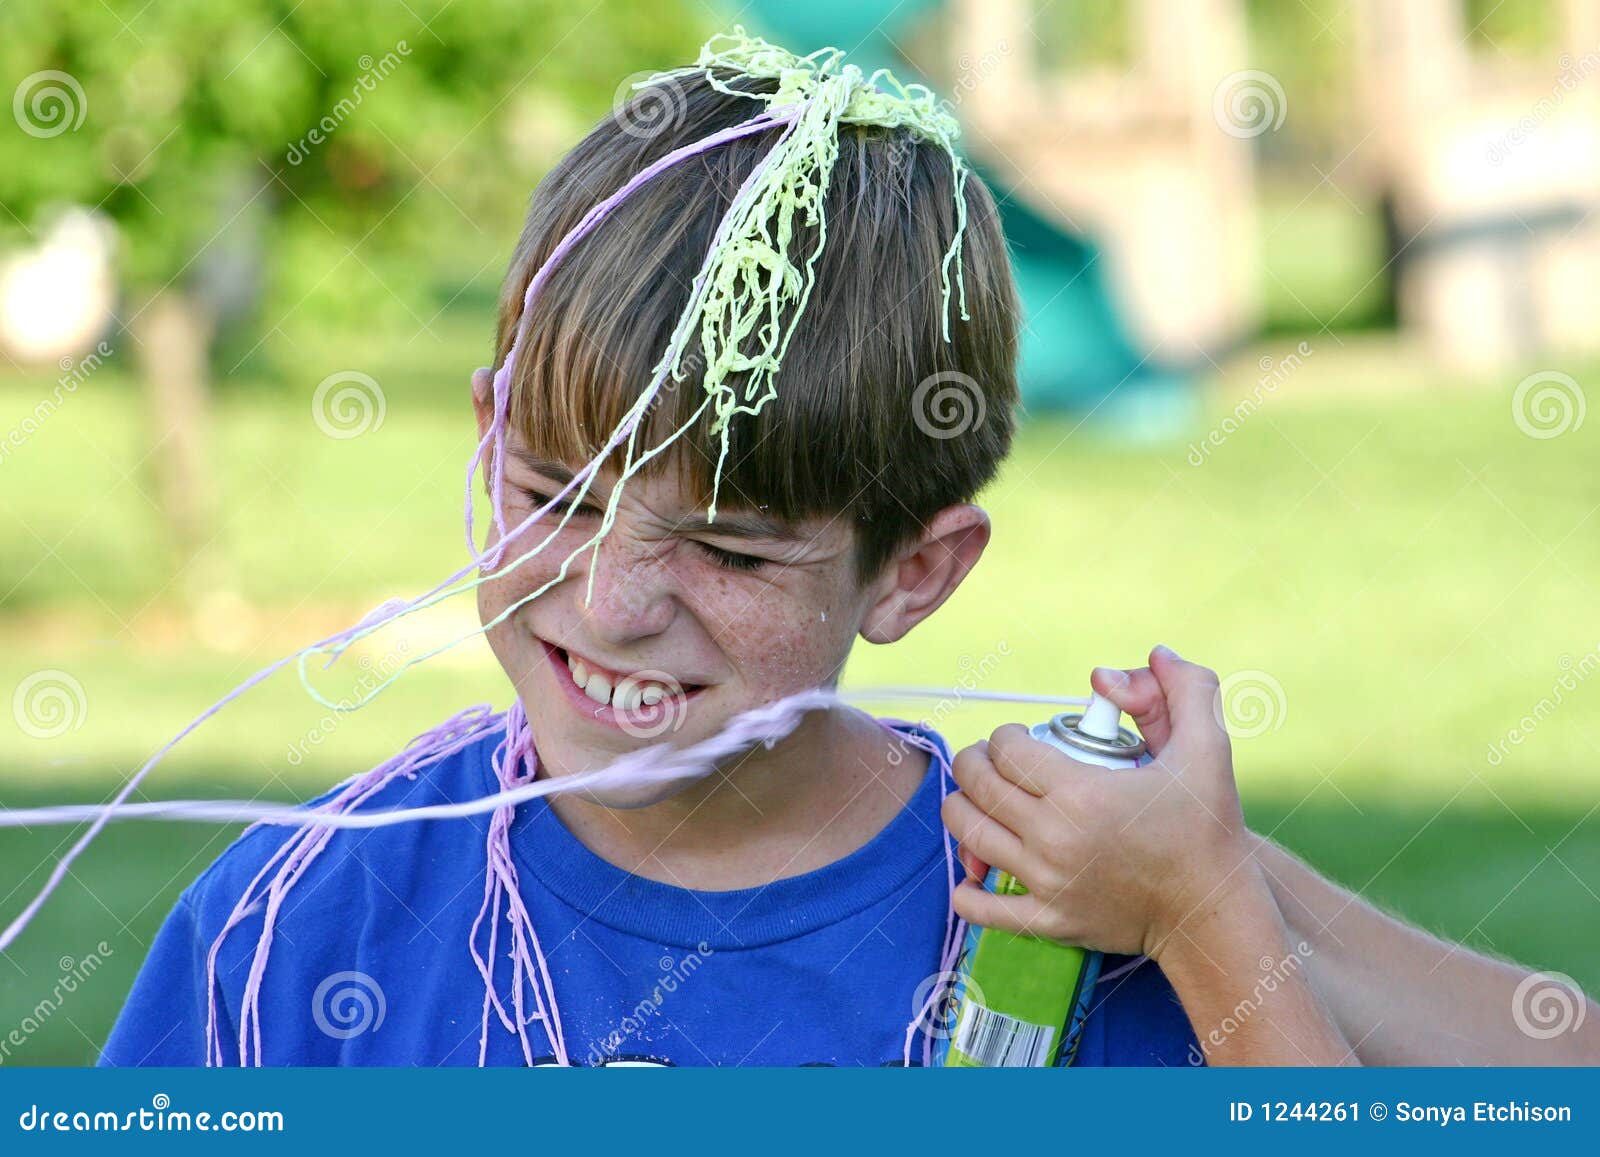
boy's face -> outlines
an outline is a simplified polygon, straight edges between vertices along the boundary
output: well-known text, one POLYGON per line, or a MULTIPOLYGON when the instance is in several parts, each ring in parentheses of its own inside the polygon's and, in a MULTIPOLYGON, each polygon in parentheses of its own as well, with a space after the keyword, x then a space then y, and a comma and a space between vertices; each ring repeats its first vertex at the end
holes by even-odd
MULTIPOLYGON (((856 573, 854 530, 840 518, 779 525, 748 509, 722 508, 709 524, 668 471, 664 477, 632 477, 625 486, 615 522, 598 547, 580 551, 561 580, 487 632, 491 647, 517 689, 545 767, 556 775, 602 767, 627 752, 661 741, 681 746, 711 737, 739 712, 836 679, 857 633, 892 581, 861 584, 856 573)), ((536 557, 478 586, 480 614, 486 623, 559 575, 562 562, 596 533, 615 475, 602 474, 566 525, 536 557)), ((512 530, 560 491, 580 464, 542 462, 530 455, 519 434, 507 430, 504 521, 512 530)), ((549 536, 559 520, 559 507, 517 537, 504 559, 511 564, 549 536)), ((600 799, 614 806, 641 806, 673 794, 683 783, 600 799)))

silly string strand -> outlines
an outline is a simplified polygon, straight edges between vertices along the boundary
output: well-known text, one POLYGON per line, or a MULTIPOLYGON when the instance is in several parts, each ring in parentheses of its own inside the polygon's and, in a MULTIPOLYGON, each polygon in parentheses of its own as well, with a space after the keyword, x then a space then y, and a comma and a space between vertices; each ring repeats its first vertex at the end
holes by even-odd
MULTIPOLYGON (((559 1063, 568 1063, 555 996, 536 933, 522 902, 508 843, 515 804, 561 788, 536 783, 538 756, 520 703, 500 714, 483 705, 458 714, 418 737, 402 753, 343 784, 332 798, 312 810, 271 808, 246 817, 250 805, 215 800, 128 805, 129 797, 171 749, 224 707, 292 662, 313 701, 343 710, 363 706, 411 668, 487 630, 567 578, 571 563, 585 550, 597 550, 615 520, 624 484, 711 411, 711 431, 720 441, 708 517, 713 519, 734 416, 758 414, 776 395, 777 372, 814 287, 816 263, 826 239, 825 200, 838 150, 838 127, 847 123, 903 128, 941 147, 951 157, 956 229, 941 266, 943 338, 948 342, 952 267, 962 320, 968 320, 962 267, 967 167, 956 151, 957 124, 925 86, 901 84, 884 69, 867 77, 835 48, 799 57, 736 28, 710 40, 690 68, 656 74, 638 88, 694 73, 725 94, 761 102, 766 108, 749 120, 664 155, 590 210, 559 244, 528 284, 511 348, 493 378, 493 418, 467 465, 465 512, 469 564, 418 598, 388 602, 355 625, 270 664, 226 694, 154 753, 106 805, 90 809, 45 809, 0 814, 0 824, 92 821, 60 860, 37 895, 0 934, 0 952, 14 941, 106 824, 117 818, 179 818, 297 825, 246 890, 208 952, 208 1064, 225 1062, 217 1009, 216 960, 222 941, 252 913, 263 918, 239 1012, 238 1063, 262 1063, 260 989, 282 903, 340 828, 438 817, 358 812, 359 805, 398 777, 407 776, 499 729, 504 734, 492 760, 502 791, 471 805, 491 812, 484 901, 467 945, 486 983, 479 1063, 485 1062, 491 1009, 531 1060, 527 1026, 538 1021, 559 1063), (556 266, 634 192, 673 166, 727 142, 775 129, 779 136, 733 197, 696 276, 689 300, 650 382, 595 456, 559 493, 513 528, 506 527, 503 501, 505 448, 511 393, 532 305, 556 266), (352 644, 403 618, 514 570, 543 551, 565 527, 610 455, 624 444, 626 461, 596 533, 564 559, 555 577, 476 630, 409 660, 353 704, 329 702, 308 678, 308 662, 318 654, 331 666, 352 644), (689 340, 698 331, 706 399, 684 424, 644 454, 637 451, 638 428, 667 380, 684 381, 689 340), (493 524, 481 551, 474 540, 474 479, 486 462, 493 524), (512 545, 576 490, 554 530, 509 563, 512 545), (510 925, 510 1002, 501 995, 494 971, 502 918, 510 925), (816 231, 803 266, 787 256, 801 229, 816 231), (777 80, 773 93, 748 93, 732 83, 739 77, 777 80), (477 946, 483 922, 490 924, 486 955, 477 946)), ((702 763, 789 734, 803 713, 838 701, 821 691, 808 692, 739 718, 693 757, 702 763)), ((651 747, 603 771, 628 784, 690 774, 688 767, 664 749, 651 747)), ((962 927, 949 913, 943 967, 952 967, 962 927)), ((954 888, 953 849, 945 835, 949 887, 954 888)), ((907 1061, 917 1025, 907 1035, 907 1061)))

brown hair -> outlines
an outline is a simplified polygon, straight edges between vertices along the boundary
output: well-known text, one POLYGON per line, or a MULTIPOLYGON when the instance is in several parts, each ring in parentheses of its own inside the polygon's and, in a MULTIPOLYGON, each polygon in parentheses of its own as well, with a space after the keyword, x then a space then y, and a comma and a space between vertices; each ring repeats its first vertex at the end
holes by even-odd
MULTIPOLYGON (((1016 396, 1017 296, 995 204, 975 174, 967 179, 963 262, 969 321, 961 321, 951 267, 950 342, 942 340, 941 264, 955 230, 954 178, 948 153, 901 130, 845 124, 826 202, 826 242, 815 266, 815 286, 776 377, 777 396, 757 415, 734 416, 718 506, 752 508, 784 521, 844 514, 858 530, 858 574, 869 579, 944 506, 969 500, 990 480, 1010 445, 1016 396), (962 414, 939 411, 963 403, 962 414)), ((775 140, 776 130, 723 144, 680 163, 632 194, 549 275, 529 313, 511 396, 510 419, 538 455, 572 464, 589 461, 653 377, 720 220, 739 186, 775 140)), ((505 282, 499 309, 495 365, 510 348, 528 283, 558 243, 588 210, 662 155, 750 118, 761 102, 719 92, 697 76, 644 91, 599 124, 550 172, 536 191, 505 282), (647 131, 639 124, 654 111, 667 122, 647 131)), ((654 467, 675 464, 702 505, 709 497, 719 448, 707 412, 654 467)), ((692 374, 654 404, 637 445, 646 449, 689 420, 706 396, 692 374)), ((790 258, 803 263, 816 247, 816 229, 801 229, 790 258)), ((740 78, 741 88, 770 92, 772 83, 740 78)))

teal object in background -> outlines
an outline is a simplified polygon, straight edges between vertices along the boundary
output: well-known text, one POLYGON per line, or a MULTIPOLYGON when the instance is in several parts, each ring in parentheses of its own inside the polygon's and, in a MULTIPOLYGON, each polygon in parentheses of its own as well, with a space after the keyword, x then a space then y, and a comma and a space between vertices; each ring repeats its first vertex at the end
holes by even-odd
MULTIPOLYGON (((968 158, 998 199, 1024 309, 1020 378, 1024 406, 1029 413, 1068 412, 1116 428, 1121 436, 1143 441, 1173 437, 1189 426, 1197 410, 1193 374, 1162 362, 1136 343, 1112 294, 1098 247, 1091 238, 1065 228, 1018 198, 1015 190, 983 165, 981 156, 968 158)), ((896 37, 944 6, 940 0, 806 0, 754 0, 737 19, 748 22, 752 30, 801 54, 832 46, 844 49, 849 60, 866 70, 889 68, 904 81, 922 80, 894 48, 896 37)))

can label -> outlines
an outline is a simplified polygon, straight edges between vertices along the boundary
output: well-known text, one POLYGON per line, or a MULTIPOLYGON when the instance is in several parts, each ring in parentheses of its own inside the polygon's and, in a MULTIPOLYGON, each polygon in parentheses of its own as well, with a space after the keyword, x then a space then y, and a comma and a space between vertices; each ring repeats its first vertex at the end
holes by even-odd
MULTIPOLYGON (((939 1041, 934 1062, 949 1067, 1048 1067, 1069 1065, 1076 1053, 1092 992, 1100 970, 1101 953, 1005 930, 968 926, 955 983, 956 1021, 950 1040, 939 1041)), ((1118 739, 1130 757, 1121 759, 1102 750, 1086 750, 1071 742, 1071 714, 1030 727, 1030 735, 1081 761, 1117 769, 1137 766, 1144 745, 1124 729, 1118 739)), ((1008 872, 991 867, 984 881, 985 888, 1000 895, 1026 894, 1026 887, 1008 872)))

